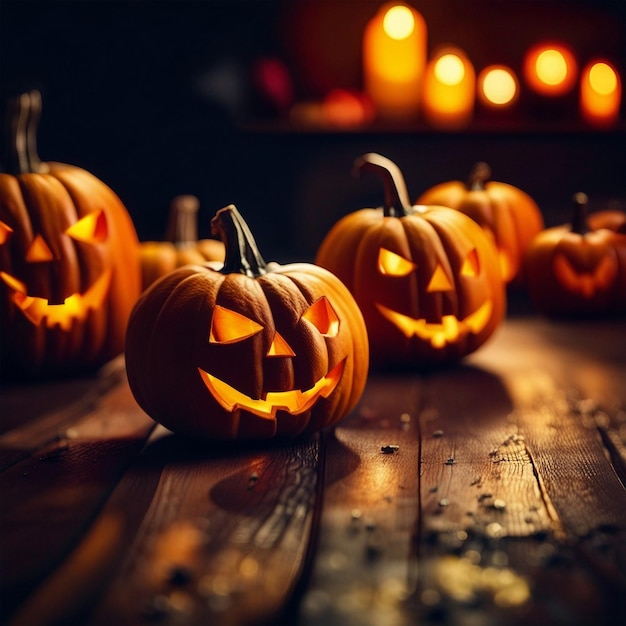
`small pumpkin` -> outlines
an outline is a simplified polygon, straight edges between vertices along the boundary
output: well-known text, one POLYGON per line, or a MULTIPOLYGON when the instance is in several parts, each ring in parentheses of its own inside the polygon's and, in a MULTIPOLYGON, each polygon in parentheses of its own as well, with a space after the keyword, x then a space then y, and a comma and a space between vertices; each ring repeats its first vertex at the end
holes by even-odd
POLYGON ((2 368, 7 375, 52 376, 80 372, 97 367, 123 351, 127 320, 140 291, 139 245, 135 228, 126 208, 116 194, 104 183, 84 169, 60 163, 41 163, 36 150, 36 131, 41 109, 41 96, 36 90, 12 100, 9 110, 8 170, 0 174, 0 319, 2 339, 2 368))
POLYGON ((364 389, 369 364, 367 334, 361 312, 346 287, 329 271, 309 263, 281 265, 264 261, 246 223, 233 204, 218 211, 212 222, 213 233, 221 236, 226 248, 225 264, 218 270, 210 263, 182 267, 157 280, 142 295, 131 314, 126 343, 126 365, 131 389, 139 405, 154 419, 173 431, 215 439, 262 439, 276 436, 289 437, 314 432, 337 422, 354 407, 364 389))
POLYGON ((585 193, 576 193, 573 199, 573 215, 571 223, 547 229, 535 237, 526 254, 525 265, 529 295, 537 310, 549 316, 575 316, 604 313, 616 313, 626 311, 626 234, 619 231, 620 225, 615 221, 616 215, 602 215, 596 220, 586 218, 588 199, 585 193), (603 224, 609 224, 615 228, 606 228, 603 224))
POLYGON ((223 242, 215 239, 204 239, 198 240, 197 227, 197 214, 199 206, 199 199, 192 195, 181 195, 174 198, 171 203, 168 224, 165 241, 146 241, 141 243, 142 287, 146 288, 158 278, 181 266, 188 264, 201 264, 207 261, 214 261, 223 263, 225 252, 223 242))
POLYGON ((453 362, 476 350, 495 330, 504 316, 506 301, 495 250, 480 227, 463 213, 446 207, 411 205, 402 174, 394 163, 381 155, 369 153, 355 161, 356 172, 368 171, 380 175, 385 187, 384 207, 361 209, 341 218, 330 230, 320 245, 315 261, 338 276, 352 292, 363 313, 368 329, 372 363, 379 365, 408 365, 427 366, 453 362))
POLYGON ((522 283, 523 257, 533 237, 544 228, 544 221, 539 207, 529 195, 515 186, 502 182, 490 181, 491 169, 485 162, 479 162, 474 165, 466 183, 459 181, 451 181, 438 184, 424 192, 416 202, 420 204, 433 204, 447 206, 465 213, 483 228, 497 248, 501 271, 505 283, 522 283))

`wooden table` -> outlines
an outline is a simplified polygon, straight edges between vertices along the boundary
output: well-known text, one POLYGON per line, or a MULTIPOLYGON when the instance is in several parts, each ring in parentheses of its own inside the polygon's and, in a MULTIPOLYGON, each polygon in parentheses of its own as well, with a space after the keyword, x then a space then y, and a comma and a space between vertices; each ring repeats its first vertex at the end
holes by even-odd
POLYGON ((456 368, 430 373, 372 373, 359 406, 334 431, 289 444, 205 444, 184 440, 156 426, 137 406, 128 387, 121 357, 90 378, 2 387, 1 484, 2 624, 121 625, 167 624, 186 626, 268 624, 307 626, 510 625, 616 625, 626 623, 626 322, 617 320, 556 322, 530 316, 509 318, 489 343, 456 368))

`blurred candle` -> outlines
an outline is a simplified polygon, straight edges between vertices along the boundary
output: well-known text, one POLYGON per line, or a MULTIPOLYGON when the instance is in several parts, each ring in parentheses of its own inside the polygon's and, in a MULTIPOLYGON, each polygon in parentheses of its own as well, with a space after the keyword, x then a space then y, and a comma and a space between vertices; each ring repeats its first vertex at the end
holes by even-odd
POLYGON ((415 9, 404 4, 389 3, 382 6, 366 27, 363 38, 363 60, 364 88, 374 104, 380 117, 391 120, 407 120, 417 116, 422 98, 422 84, 427 51, 427 31, 424 19, 415 9))
POLYGON ((463 51, 457 48, 449 47, 440 50, 429 62, 425 70, 423 105, 425 119, 434 127, 442 129, 457 129, 466 126, 471 120, 474 108, 476 83, 475 78, 475 72, 473 66, 463 51))
POLYGON ((561 96, 571 91, 576 82, 578 68, 574 55, 565 44, 546 42, 537 44, 529 49, 524 58, 523 70, 525 79, 530 88, 541 95, 553 97, 561 96))
POLYGON ((607 61, 592 61, 584 69, 581 75, 580 88, 580 111, 583 118, 593 126, 611 126, 618 120, 621 101, 622 89, 620 77, 616 70, 607 61))
POLYGON ((519 96, 519 84, 515 74, 510 68, 502 65, 492 65, 484 68, 479 74, 477 81, 477 88, 478 98, 482 104, 491 109, 503 109, 512 106, 517 100, 519 96))

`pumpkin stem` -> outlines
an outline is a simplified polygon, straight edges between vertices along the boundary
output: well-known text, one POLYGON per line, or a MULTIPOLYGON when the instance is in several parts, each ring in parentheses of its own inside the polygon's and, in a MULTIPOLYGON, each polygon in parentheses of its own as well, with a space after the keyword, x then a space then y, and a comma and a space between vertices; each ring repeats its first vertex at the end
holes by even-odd
POLYGON ((354 172, 359 175, 364 171, 370 171, 382 178, 384 184, 385 194, 384 217, 402 217, 411 213, 411 205, 405 181, 401 171, 398 166, 389 159, 377 153, 368 153, 355 160, 354 165, 354 172))
POLYGON ((47 166, 39 159, 37 151, 37 129, 41 113, 42 104, 40 91, 33 90, 28 93, 24 93, 10 101, 7 112, 7 166, 8 172, 15 174, 32 173, 42 173, 48 170, 47 166))
POLYGON ((485 189, 485 185, 491 176, 491 168, 486 162, 476 162, 470 172, 466 185, 468 190, 475 191, 480 191, 485 189))
POLYGON ((198 242, 197 223, 197 214, 199 207, 199 201, 197 197, 192 195, 180 195, 173 198, 170 205, 170 211, 168 225, 166 233, 166 240, 174 243, 177 248, 187 248, 195 246, 198 242))
POLYGON ((234 205, 231 204, 219 210, 211 221, 211 228, 213 235, 220 237, 225 244, 225 261, 221 270, 222 274, 237 273, 242 273, 252 278, 256 278, 268 272, 267 265, 259 251, 255 240, 247 224, 234 205))
POLYGON ((588 200, 588 196, 582 192, 578 192, 572 197, 573 207, 572 228, 572 232, 578 234, 583 235, 589 230, 586 223, 588 200))

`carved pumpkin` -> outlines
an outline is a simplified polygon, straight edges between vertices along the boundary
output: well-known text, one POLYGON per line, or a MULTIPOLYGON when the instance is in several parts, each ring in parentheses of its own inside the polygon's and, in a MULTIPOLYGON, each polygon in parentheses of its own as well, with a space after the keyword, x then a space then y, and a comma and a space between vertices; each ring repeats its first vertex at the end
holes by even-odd
POLYGON ((587 195, 578 192, 573 198, 573 216, 572 223, 544 230, 536 236, 528 250, 525 259, 528 290, 535 308, 544 314, 556 316, 574 316, 601 313, 614 313, 626 310, 626 234, 619 232, 619 224, 615 224, 615 216, 600 215, 594 227, 594 220, 586 219, 587 195), (615 229, 601 227, 608 217, 615 229))
POLYGON ((9 145, 10 149, 9 172, 0 174, 0 319, 2 334, 2 367, 9 376, 19 373, 35 376, 62 375, 97 367, 122 351, 128 316, 140 292, 139 246, 135 229, 127 210, 115 193, 95 176, 80 168, 60 163, 42 163, 36 154, 35 135, 41 108, 41 98, 39 92, 29 92, 12 101, 9 145))
POLYGON ((366 154, 355 163, 357 171, 371 171, 383 178, 386 193, 384 208, 362 209, 345 216, 335 224, 323 240, 315 261, 338 276, 352 292, 363 313, 368 328, 372 363, 380 365, 407 365, 428 366, 455 361, 477 349, 493 332, 500 323, 505 311, 505 293, 494 248, 478 225, 461 212, 438 206, 411 206, 401 171, 392 161, 376 154, 366 154))
POLYGON ((220 235, 226 246, 226 260, 220 271, 209 264, 181 267, 158 280, 142 294, 132 313, 127 334, 126 359, 129 383, 138 403, 151 417, 173 431, 217 439, 258 439, 314 432, 336 422, 354 407, 364 388, 369 364, 367 334, 361 313, 346 287, 328 271, 309 263, 283 265, 265 263, 244 220, 232 204, 218 212, 212 221, 213 232, 220 235))
POLYGON ((207 261, 214 261, 223 263, 225 252, 223 242, 215 239, 204 239, 198 240, 197 229, 197 214, 199 206, 198 198, 192 195, 182 195, 174 198, 171 202, 169 220, 165 241, 147 241, 141 243, 142 287, 146 288, 158 278, 181 266, 188 264, 201 264, 207 261))
POLYGON ((430 204, 447 206, 465 213, 482 227, 497 247, 502 276, 505 282, 522 282, 521 271, 523 267, 523 257, 533 237, 545 227, 540 208, 530 196, 518 188, 509 184, 488 180, 491 175, 491 170, 487 164, 481 162, 474 165, 466 184, 460 181, 448 181, 435 186, 423 193, 416 201, 420 204, 430 204))

